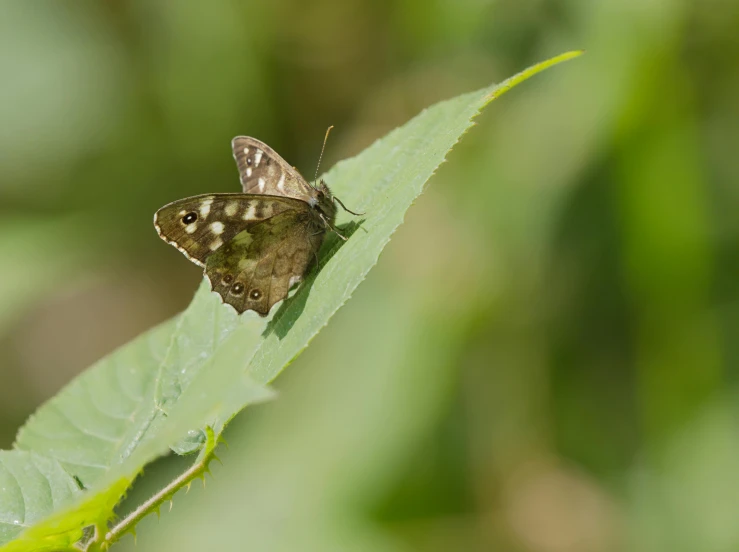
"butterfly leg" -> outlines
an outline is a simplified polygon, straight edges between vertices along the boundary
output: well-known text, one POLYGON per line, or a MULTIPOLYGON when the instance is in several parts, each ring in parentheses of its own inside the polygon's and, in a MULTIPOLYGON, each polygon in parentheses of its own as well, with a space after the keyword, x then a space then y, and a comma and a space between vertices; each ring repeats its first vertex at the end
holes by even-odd
POLYGON ((344 241, 347 241, 348 238, 347 238, 340 233, 328 220, 323 214, 319 214, 319 215, 321 219, 328 228, 329 228, 335 233, 344 241))

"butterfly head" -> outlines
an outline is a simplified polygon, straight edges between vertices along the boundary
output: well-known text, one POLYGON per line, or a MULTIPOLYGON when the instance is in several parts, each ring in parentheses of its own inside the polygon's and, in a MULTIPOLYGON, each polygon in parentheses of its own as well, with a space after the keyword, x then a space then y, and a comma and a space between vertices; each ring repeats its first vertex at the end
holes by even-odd
POLYGON ((315 192, 313 198, 312 206, 320 212, 332 223, 335 217, 337 209, 334 201, 334 197, 329 188, 323 180, 320 180, 317 186, 314 187, 315 192))

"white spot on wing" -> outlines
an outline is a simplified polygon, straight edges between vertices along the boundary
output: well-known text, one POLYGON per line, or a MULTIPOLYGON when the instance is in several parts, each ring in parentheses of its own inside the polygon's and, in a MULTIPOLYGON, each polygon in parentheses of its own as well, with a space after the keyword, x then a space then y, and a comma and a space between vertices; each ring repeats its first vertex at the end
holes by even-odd
POLYGON ((249 205, 243 216, 243 220, 254 220, 255 216, 255 204, 253 203, 249 203, 249 205))
POLYGON ((231 217, 232 217, 237 213, 239 205, 237 201, 232 201, 227 203, 224 209, 226 216, 231 217))
POLYGON ((291 287, 295 284, 301 281, 302 277, 303 276, 293 275, 289 280, 289 287, 291 287))
POLYGON ((218 221, 211 223, 210 228, 213 233, 217 235, 219 235, 223 233, 224 229, 224 225, 221 221, 218 221))
POLYGON ((254 165, 258 167, 260 163, 263 153, 261 150, 257 149, 255 154, 254 157, 254 165))
POLYGON ((208 215, 210 211, 211 206, 213 202, 213 198, 211 197, 204 200, 203 201, 199 209, 201 218, 206 218, 208 215))
POLYGON ((249 167, 247 167, 246 170, 246 175, 247 177, 251 177, 252 173, 252 169, 249 167))
POLYGON ((190 234, 194 233, 197 229, 198 225, 196 224, 190 224, 185 227, 185 232, 189 234, 190 234))
POLYGON ((214 251, 223 245, 223 241, 219 238, 216 238, 209 246, 209 248, 213 251, 214 251))
POLYGON ((284 173, 283 173, 280 178, 277 185, 277 188, 279 191, 284 193, 285 176, 284 173))
POLYGON ((244 147, 243 149, 243 153, 246 155, 248 155, 249 151, 249 148, 248 147, 244 147))
POLYGON ((264 191, 266 185, 266 181, 262 178, 260 177, 258 180, 259 191, 262 192, 264 191))

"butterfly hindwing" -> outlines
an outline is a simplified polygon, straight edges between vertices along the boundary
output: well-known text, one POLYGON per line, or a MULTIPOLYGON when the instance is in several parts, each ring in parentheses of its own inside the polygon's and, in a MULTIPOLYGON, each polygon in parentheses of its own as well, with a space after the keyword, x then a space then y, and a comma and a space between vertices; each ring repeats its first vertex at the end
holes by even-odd
POLYGON ((290 197, 312 204, 315 192, 295 168, 291 166, 271 148, 259 140, 245 136, 238 136, 232 140, 232 149, 237 165, 242 186, 244 193, 253 194, 261 194, 290 197))
POLYGON ((230 304, 240 313, 252 309, 264 317, 274 304, 286 297, 290 288, 301 279, 322 243, 325 231, 321 223, 310 210, 289 210, 249 227, 209 257, 206 264, 205 273, 211 284, 212 289, 218 293, 224 302, 230 304))
POLYGON ((204 267, 207 258, 238 234, 251 226, 286 211, 295 210, 304 211, 309 207, 303 202, 288 198, 265 196, 250 194, 207 194, 183 199, 166 205, 157 211, 154 218, 154 224, 161 238, 175 247, 194 263, 204 267))

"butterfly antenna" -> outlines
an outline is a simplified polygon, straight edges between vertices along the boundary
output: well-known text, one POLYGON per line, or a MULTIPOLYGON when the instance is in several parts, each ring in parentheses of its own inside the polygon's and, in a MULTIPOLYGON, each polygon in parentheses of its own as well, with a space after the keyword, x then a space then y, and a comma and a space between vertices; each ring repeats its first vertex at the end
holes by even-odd
POLYGON ((323 144, 321 151, 316 169, 314 178, 314 182, 317 181, 317 177, 321 162, 324 152, 326 143, 330 132, 334 127, 332 124, 331 126, 329 126, 326 132, 323 144))

